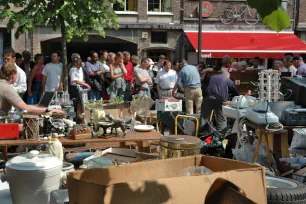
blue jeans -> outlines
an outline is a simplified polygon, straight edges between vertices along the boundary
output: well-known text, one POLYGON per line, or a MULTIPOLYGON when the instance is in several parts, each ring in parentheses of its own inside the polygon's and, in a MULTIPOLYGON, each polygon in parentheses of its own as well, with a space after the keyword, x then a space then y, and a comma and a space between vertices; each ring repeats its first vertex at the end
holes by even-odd
POLYGON ((131 100, 133 93, 130 92, 134 91, 131 89, 133 89, 130 82, 126 82, 126 89, 124 93, 124 101, 131 101, 131 100))
POLYGON ((151 97, 151 95, 150 88, 146 89, 148 90, 140 90, 139 93, 141 95, 146 95, 150 97, 151 97))
POLYGON ((32 93, 34 97, 35 95, 36 101, 33 103, 36 104, 40 101, 40 96, 42 92, 42 87, 41 82, 37 81, 33 83, 32 88, 32 93))
POLYGON ((100 100, 102 96, 102 95, 100 91, 92 90, 91 89, 88 93, 88 96, 89 100, 95 100, 93 99, 100 100))

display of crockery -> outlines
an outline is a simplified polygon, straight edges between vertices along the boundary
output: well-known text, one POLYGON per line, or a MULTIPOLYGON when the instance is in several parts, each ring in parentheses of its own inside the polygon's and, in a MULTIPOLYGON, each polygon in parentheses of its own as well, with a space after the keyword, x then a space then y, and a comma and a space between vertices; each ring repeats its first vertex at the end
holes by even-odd
POLYGON ((154 126, 148 125, 135 125, 134 128, 135 131, 144 132, 148 132, 154 129, 154 126))

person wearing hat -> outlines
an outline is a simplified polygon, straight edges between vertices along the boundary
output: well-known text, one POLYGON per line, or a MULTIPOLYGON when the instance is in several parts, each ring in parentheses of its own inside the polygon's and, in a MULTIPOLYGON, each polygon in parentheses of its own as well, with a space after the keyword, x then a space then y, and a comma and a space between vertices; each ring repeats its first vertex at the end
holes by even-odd
POLYGON ((297 69, 293 66, 292 61, 293 63, 293 57, 290 55, 286 55, 283 60, 283 63, 284 67, 288 69, 289 71, 290 73, 291 71, 291 76, 295 76, 297 71, 297 69))
POLYGON ((70 82, 70 95, 71 99, 76 99, 74 104, 75 108, 75 111, 78 112, 80 111, 81 104, 81 100, 78 88, 80 86, 83 88, 91 89, 91 87, 89 84, 85 83, 84 78, 83 70, 81 66, 82 66, 82 61, 79 55, 74 55, 74 59, 73 57, 72 62, 73 67, 71 68, 69 72, 70 82))
POLYGON ((167 58, 163 55, 160 55, 159 58, 159 60, 157 64, 158 71, 160 71, 163 67, 164 62, 167 58))
POLYGON ((306 74, 306 66, 303 61, 303 58, 301 56, 297 56, 293 58, 293 64, 297 69, 296 75, 300 75, 305 76, 306 74))

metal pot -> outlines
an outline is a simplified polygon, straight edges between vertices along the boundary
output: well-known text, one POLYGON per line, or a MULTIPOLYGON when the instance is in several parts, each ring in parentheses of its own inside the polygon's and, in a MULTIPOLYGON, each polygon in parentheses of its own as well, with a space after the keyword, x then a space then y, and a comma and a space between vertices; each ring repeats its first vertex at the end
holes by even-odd
POLYGON ((57 157, 47 154, 40 154, 35 150, 25 154, 15 157, 6 163, 6 174, 1 174, 1 182, 8 181, 9 183, 12 200, 14 204, 45 204, 49 203, 50 199, 50 193, 54 190, 59 189, 60 185, 61 178, 63 177, 62 168, 62 162, 57 157))
POLYGON ((62 184, 61 185, 65 187, 65 186, 67 182, 67 173, 74 171, 75 171, 74 169, 74 165, 72 163, 64 162, 63 161, 63 166, 62 170, 63 174, 62 181, 61 180, 62 184))
POLYGON ((160 159, 175 158, 189 156, 200 154, 200 148, 201 140, 198 138, 194 136, 186 136, 180 135, 178 136, 165 136, 161 138, 160 143, 160 159))

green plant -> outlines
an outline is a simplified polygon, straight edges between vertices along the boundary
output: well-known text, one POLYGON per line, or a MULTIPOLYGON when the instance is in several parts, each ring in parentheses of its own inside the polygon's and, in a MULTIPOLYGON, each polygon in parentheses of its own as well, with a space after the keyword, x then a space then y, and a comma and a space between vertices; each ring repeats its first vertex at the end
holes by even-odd
POLYGON ((111 100, 110 101, 111 104, 119 104, 124 102, 123 98, 119 97, 116 97, 111 100))
POLYGON ((291 25, 290 20, 290 18, 286 11, 282 8, 281 3, 282 5, 282 0, 247 0, 249 6, 256 9, 261 17, 263 23, 270 27, 274 30, 278 32, 279 32, 287 27, 291 25))
POLYGON ((104 103, 103 99, 99 100, 88 100, 88 103, 85 104, 86 108, 89 109, 96 109, 103 108, 104 103))

